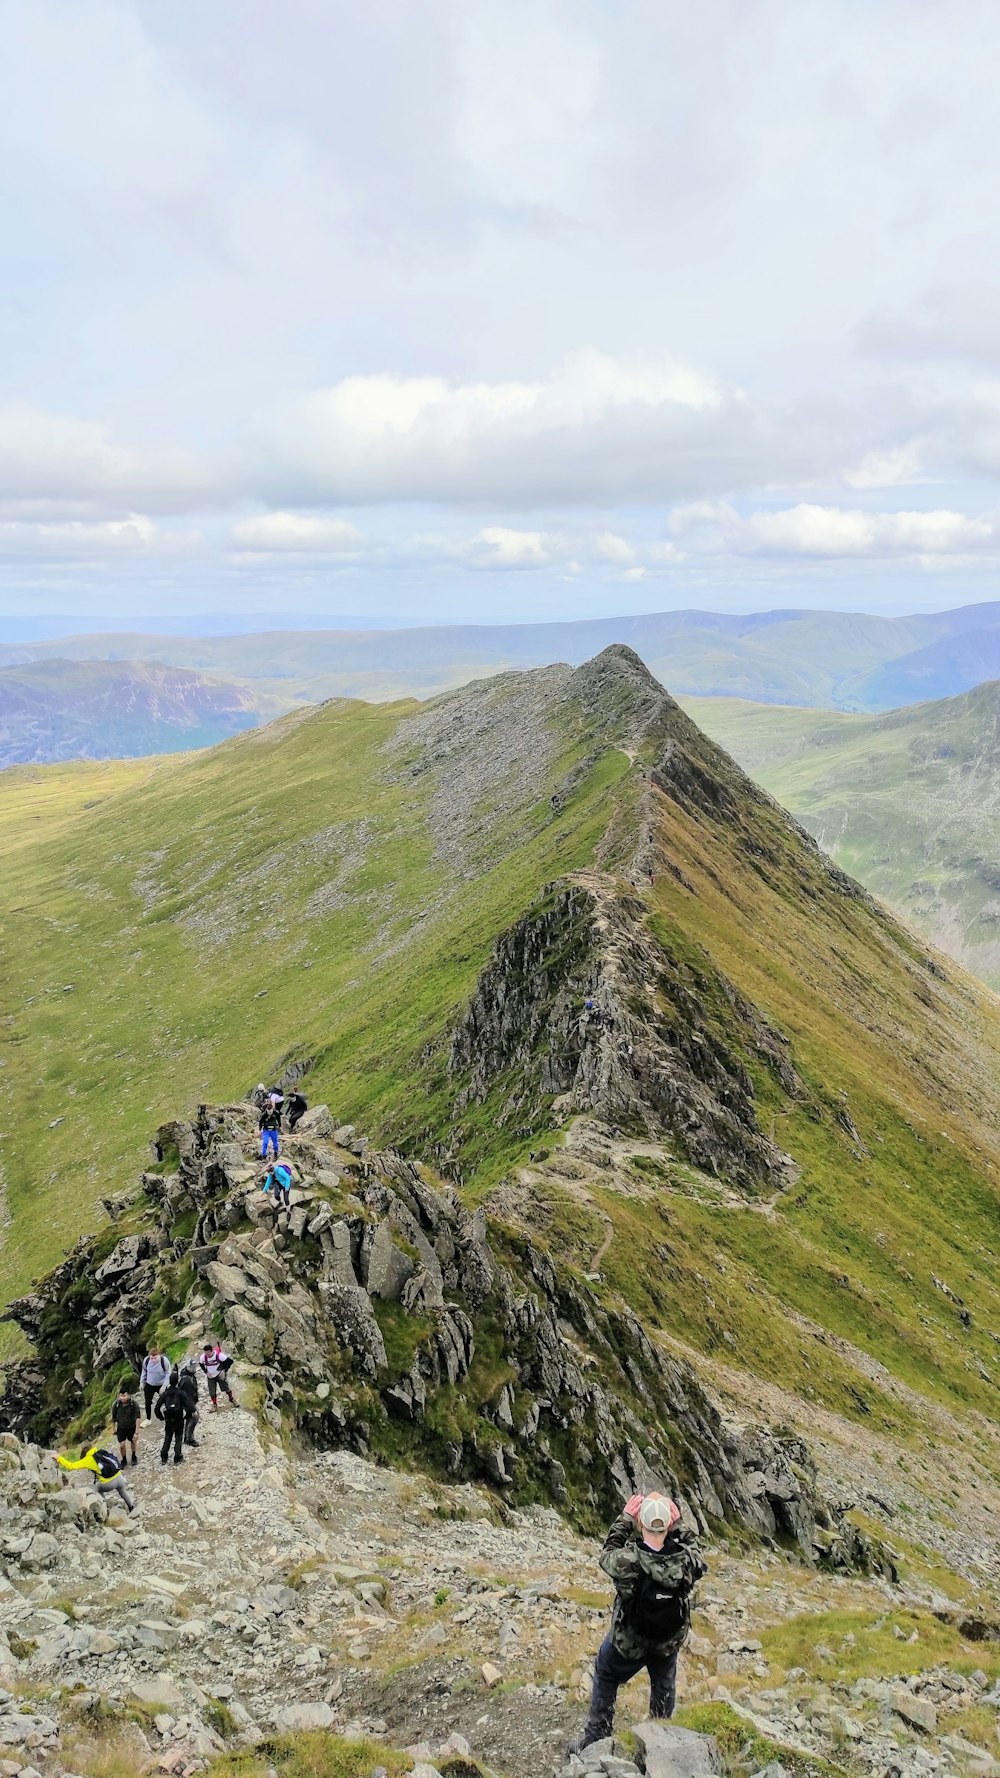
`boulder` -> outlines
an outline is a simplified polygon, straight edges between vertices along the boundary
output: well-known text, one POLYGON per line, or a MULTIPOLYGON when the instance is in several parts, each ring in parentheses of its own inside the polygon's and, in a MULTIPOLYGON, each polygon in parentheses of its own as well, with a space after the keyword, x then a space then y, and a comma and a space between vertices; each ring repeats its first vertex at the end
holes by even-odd
POLYGON ((177 1686, 169 1676, 165 1675, 153 1680, 136 1682, 132 1687, 130 1695, 139 1702, 153 1709, 176 1712, 183 1707, 184 1700, 177 1686))
POLYGON ((205 1269, 205 1276, 208 1283, 228 1303, 232 1303, 247 1292, 248 1281, 245 1273, 236 1265, 222 1263, 219 1259, 209 1263, 205 1269))
POLYGON ((231 1304, 224 1311, 226 1327, 234 1346, 251 1363, 263 1363, 270 1341, 270 1331, 267 1324, 263 1319, 241 1304, 231 1304))
POLYGON ((147 1249, 146 1237, 134 1234, 121 1239, 94 1274, 96 1281, 103 1282, 135 1270, 144 1256, 147 1249))
POLYGON ((326 1104, 319 1104, 307 1110, 297 1124, 294 1135, 308 1137, 318 1140, 333 1140, 336 1133, 336 1124, 326 1104))
POLYGON ((294 1731, 304 1731, 331 1728, 335 1721, 335 1712, 330 1704, 323 1702, 303 1702, 291 1704, 280 1709, 275 1713, 275 1722, 278 1727, 294 1731))
POLYGON ((660 1721, 650 1721, 636 1726, 634 1734, 645 1754, 645 1770, 648 1778, 716 1778, 723 1770, 717 1744, 713 1738, 660 1721))
POLYGON ((937 1708, 930 1699, 910 1692, 903 1686, 894 1689, 891 1702, 894 1713, 910 1725, 930 1734, 936 1733, 937 1725, 937 1708))
POLYGON ((413 1260, 395 1245, 391 1225, 387 1219, 377 1225, 368 1256, 366 1286, 370 1295, 391 1301, 399 1300, 403 1288, 415 1270, 413 1260))
POLYGON ((373 1312, 369 1295, 361 1286, 344 1284, 336 1280, 320 1281, 319 1289, 328 1319, 342 1344, 350 1349, 361 1368, 372 1378, 381 1369, 387 1368, 387 1358, 382 1334, 373 1312))

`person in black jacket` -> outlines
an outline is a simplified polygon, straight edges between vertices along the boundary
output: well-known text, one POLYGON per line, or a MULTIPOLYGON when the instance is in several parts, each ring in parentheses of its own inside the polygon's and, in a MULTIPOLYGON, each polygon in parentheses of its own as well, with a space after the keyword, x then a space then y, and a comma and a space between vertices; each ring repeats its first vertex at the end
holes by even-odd
POLYGON ((174 1463, 179 1464, 184 1461, 182 1447, 186 1415, 185 1397, 178 1385, 178 1373, 175 1367, 171 1373, 169 1381, 157 1400, 154 1409, 156 1416, 162 1420, 164 1427, 164 1437, 160 1455, 161 1463, 167 1464, 171 1441, 174 1445, 174 1463))
POLYGON ((281 1127, 281 1108, 269 1102, 261 1112, 259 1122, 261 1137, 261 1159, 267 1159, 269 1148, 273 1149, 273 1155, 276 1160, 279 1153, 279 1134, 281 1127))
POLYGON ((296 1088, 291 1093, 286 1103, 286 1109, 288 1116, 288 1129, 290 1133, 294 1132, 298 1123, 308 1109, 308 1102, 300 1089, 296 1088))
POLYGON ((181 1366, 178 1377, 178 1389, 184 1400, 185 1414, 183 1444, 196 1448, 199 1443, 193 1433, 199 1417, 198 1408, 199 1390, 194 1361, 189 1358, 181 1366))
POLYGON ((139 1421, 139 1409, 138 1404, 127 1388, 123 1386, 113 1404, 111 1416, 123 1468, 128 1462, 127 1445, 131 1450, 131 1460, 133 1466, 138 1463, 137 1445, 137 1436, 139 1421))

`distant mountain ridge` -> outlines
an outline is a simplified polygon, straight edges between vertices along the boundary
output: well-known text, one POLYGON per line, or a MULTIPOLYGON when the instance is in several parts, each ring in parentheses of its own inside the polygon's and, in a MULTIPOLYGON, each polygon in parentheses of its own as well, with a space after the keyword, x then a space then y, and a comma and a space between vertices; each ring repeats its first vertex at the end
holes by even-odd
POLYGON ((1000 602, 895 618, 862 614, 788 609, 739 615, 691 610, 551 623, 508 625, 458 625, 390 630, 290 630, 208 637, 123 634, 87 635, 0 646, 0 668, 51 659, 158 663, 237 681, 263 703, 266 714, 339 695, 378 701, 405 696, 427 697, 488 674, 565 662, 575 667, 613 643, 630 645, 658 678, 679 695, 731 696, 806 707, 872 711, 965 691, 1000 669, 1000 602))
POLYGON ((688 711, 755 778, 793 812, 832 857, 948 953, 995 987, 1000 989, 1000 681, 991 681, 959 696, 915 705, 877 716, 776 707, 722 699, 685 699, 688 711))
POLYGON ((63 760, 127 758, 210 746, 260 722, 261 701, 243 688, 188 669, 149 663, 49 659, 0 668, 0 767, 58 762, 63 760))

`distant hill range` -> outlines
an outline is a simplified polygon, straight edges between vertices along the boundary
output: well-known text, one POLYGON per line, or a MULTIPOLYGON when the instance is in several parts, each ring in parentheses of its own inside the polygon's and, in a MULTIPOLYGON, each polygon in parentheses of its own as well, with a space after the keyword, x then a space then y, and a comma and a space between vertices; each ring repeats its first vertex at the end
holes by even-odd
POLYGON ((871 712, 957 694, 1000 672, 1000 602, 891 619, 850 613, 782 610, 739 616, 694 610, 570 622, 496 626, 463 625, 392 630, 290 630, 261 634, 197 637, 126 634, 91 635, 0 646, 0 668, 48 660, 153 663, 211 675, 244 686, 262 719, 293 706, 340 695, 378 701, 407 696, 426 697, 496 672, 563 662, 577 666, 611 643, 627 643, 674 694, 724 696, 809 707, 871 712))
POLYGON ((258 723, 261 718, 261 699, 242 687, 210 678, 199 672, 153 663, 53 659, 0 668, 0 766, 39 764, 78 759, 108 759, 167 753, 209 746, 258 723))
POLYGON ((1000 682, 993 681, 955 698, 916 705, 880 717, 777 707, 722 699, 685 699, 685 706, 702 727, 808 827, 825 851, 942 948, 995 987, 1000 988, 1000 682))

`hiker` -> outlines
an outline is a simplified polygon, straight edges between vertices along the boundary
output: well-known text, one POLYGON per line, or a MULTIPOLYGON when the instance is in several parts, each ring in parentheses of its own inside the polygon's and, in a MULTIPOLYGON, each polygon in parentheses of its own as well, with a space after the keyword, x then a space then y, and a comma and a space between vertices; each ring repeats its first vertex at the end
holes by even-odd
POLYGON ((181 1464, 184 1460, 182 1446, 186 1415, 185 1397, 178 1385, 178 1373, 176 1368, 171 1371, 168 1383, 156 1402, 155 1413, 164 1425, 164 1436, 160 1454, 161 1463, 165 1465, 168 1461, 171 1442, 174 1447, 174 1464, 181 1464))
POLYGON ((249 1095, 249 1100, 255 1107, 258 1111, 262 1110, 267 1103, 268 1099, 267 1090, 264 1082, 259 1082, 249 1095))
POLYGON ((290 1208, 290 1192, 292 1181, 292 1172, 287 1163, 275 1162, 266 1173, 262 1183, 262 1193, 269 1193, 273 1187, 275 1195, 275 1201, 278 1207, 290 1208))
POLYGON ((273 1086, 268 1093, 268 1103, 280 1114, 285 1102, 285 1096, 283 1090, 278 1086, 273 1086))
POLYGON ((297 1125, 308 1108, 308 1103, 300 1089, 296 1088, 291 1094, 287 1102, 286 1108, 288 1115, 288 1133, 294 1133, 297 1125))
POLYGON ((56 1461, 64 1470, 71 1471, 85 1470, 93 1474, 97 1491, 102 1494, 117 1493, 124 1502, 130 1515, 136 1508, 136 1502, 128 1490, 122 1471, 122 1464, 115 1454, 98 1445, 81 1447, 79 1459, 73 1461, 55 1452, 56 1461))
POLYGON ((140 1378, 144 1394, 145 1418, 147 1425, 151 1424, 153 1404, 158 1393, 168 1382, 170 1374, 170 1362, 160 1350, 154 1346, 149 1351, 142 1364, 140 1378))
POLYGON ((280 1109, 269 1103, 260 1112, 259 1128, 262 1136, 261 1159, 267 1159, 269 1147, 273 1149, 273 1155, 276 1160, 279 1153, 279 1133, 281 1125, 280 1109))
POLYGON ((210 1401, 210 1411, 218 1412, 217 1394, 220 1387, 233 1406, 237 1406, 229 1383, 228 1374, 233 1362, 217 1342, 214 1346, 206 1345, 203 1350, 198 1362, 206 1377, 210 1401))
POLYGON ((193 1434, 199 1418, 199 1387, 194 1360, 189 1357, 182 1363, 178 1376, 178 1389, 183 1397, 185 1413, 183 1442, 186 1446, 198 1448, 199 1442, 193 1434))
POLYGON ((600 1559, 601 1568, 613 1579, 616 1593, 610 1628, 601 1645, 595 1664, 589 1713, 585 1728, 569 1750, 575 1753, 611 1735, 618 1689, 645 1667, 650 1677, 650 1717, 670 1718, 675 1706, 677 1656, 690 1628, 690 1604, 693 1587, 706 1570, 696 1537, 679 1526, 681 1512, 674 1502, 660 1493, 633 1496, 609 1531, 600 1559))
POLYGON ((129 1457, 125 1446, 130 1446, 132 1466, 138 1465, 137 1436, 139 1421, 139 1406, 130 1392, 123 1384, 112 1407, 111 1417, 115 1435, 118 1441, 120 1455, 123 1468, 127 1463, 129 1457))

